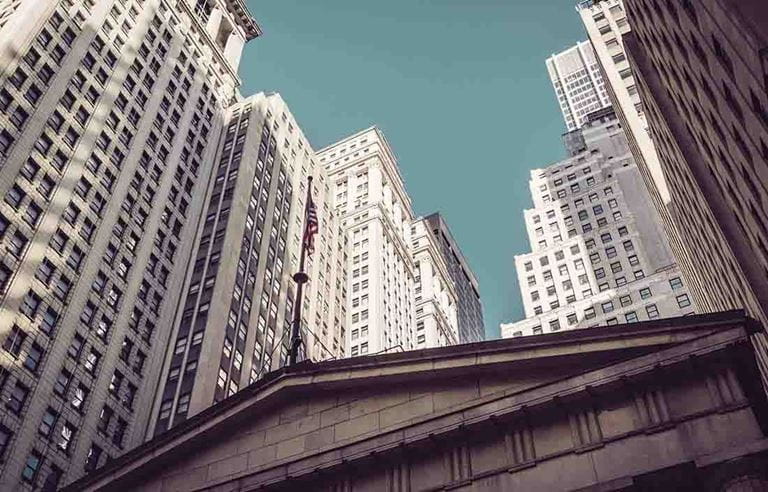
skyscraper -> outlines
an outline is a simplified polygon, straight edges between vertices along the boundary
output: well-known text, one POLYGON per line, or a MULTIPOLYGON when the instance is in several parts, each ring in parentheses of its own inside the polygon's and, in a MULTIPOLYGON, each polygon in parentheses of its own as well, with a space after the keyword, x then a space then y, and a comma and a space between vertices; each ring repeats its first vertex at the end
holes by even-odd
POLYGON ((292 276, 298 269, 307 192, 307 176, 314 176, 313 197, 320 223, 313 253, 307 259, 306 270, 311 278, 304 291, 302 334, 306 357, 315 361, 344 356, 346 301, 346 239, 331 203, 331 192, 323 168, 317 164, 313 151, 281 97, 276 94, 256 94, 229 107, 225 118, 224 137, 216 157, 216 169, 208 195, 204 219, 199 228, 183 302, 178 309, 152 417, 152 434, 157 434, 237 392, 267 372, 285 364, 289 347, 295 288, 292 276))
POLYGON ((441 213, 432 213, 424 219, 428 224, 438 243, 449 272, 455 286, 458 300, 457 311, 457 317, 459 336, 459 343, 470 343, 485 340, 482 306, 479 291, 479 284, 466 259, 460 249, 441 213))
POLYGON ((589 42, 583 41, 570 48, 552 56, 546 60, 547 70, 555 91, 568 131, 577 130, 586 120, 587 115, 610 104, 597 60, 593 49, 589 42))
MULTIPOLYGON (((663 9, 635 0, 625 0, 625 5, 632 32, 624 37, 624 44, 635 78, 671 197, 671 217, 681 237, 680 262, 698 305, 704 312, 743 307, 766 326, 768 321, 768 177, 768 87, 765 75, 765 54, 768 47, 768 4, 758 0, 705 0, 694 2, 667 3, 663 9)), ((768 378, 768 352, 764 335, 759 338, 759 356, 764 375, 768 378)))
POLYGON ((406 192, 394 155, 382 132, 377 127, 370 127, 318 151, 318 158, 327 171, 335 196, 335 205, 341 214, 349 243, 348 277, 349 307, 347 314, 347 327, 348 355, 354 356, 393 350, 410 350, 416 348, 414 300, 414 263, 411 250, 411 225, 414 219, 410 199, 406 192))
POLYGON ((583 22, 596 55, 610 100, 625 133, 630 148, 654 205, 660 216, 671 247, 676 257, 682 257, 686 254, 680 243, 680 238, 670 214, 671 197, 664 174, 646 119, 646 115, 632 70, 624 48, 624 36, 631 32, 622 0, 587 0, 579 3, 577 9, 583 22))
POLYGON ((423 218, 417 218, 411 228, 411 248, 415 267, 414 280, 414 304, 416 320, 416 348, 422 348, 452 345, 459 343, 459 333, 457 319, 458 300, 456 287, 440 248, 437 237, 432 231, 429 223, 423 218))
POLYGON ((0 490, 23 490, 72 480, 142 440, 170 332, 217 151, 226 108, 237 96, 239 59, 243 44, 261 33, 241 0, 181 2, 158 0, 40 1, 3 3, 0 24, 0 105, 3 121, 0 131, 0 278, 0 391, 4 405, 0 420, 0 490))
POLYGON ((534 208, 524 212, 532 253, 516 256, 515 261, 527 319, 515 323, 501 325, 502 337, 510 337, 553 332, 561 330, 692 314, 695 308, 664 236, 659 217, 651 203, 629 149, 623 132, 612 110, 608 108, 592 114, 581 129, 586 149, 565 160, 543 169, 532 170, 530 184, 534 208))

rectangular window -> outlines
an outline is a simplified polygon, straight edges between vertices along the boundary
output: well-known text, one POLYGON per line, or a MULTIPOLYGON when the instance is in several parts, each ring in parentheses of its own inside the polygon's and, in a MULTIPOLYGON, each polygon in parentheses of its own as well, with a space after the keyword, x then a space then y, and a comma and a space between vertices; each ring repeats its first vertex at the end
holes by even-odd
POLYGON ((679 307, 682 308, 689 307, 691 304, 691 302, 688 295, 686 294, 682 294, 675 297, 679 307))
POLYGON ((656 304, 651 304, 645 307, 646 311, 646 312, 649 318, 650 319, 654 319, 659 317, 659 312, 657 307, 656 304))
POLYGON ((42 463, 42 456, 38 451, 33 450, 29 455, 26 460, 24 467, 22 471, 22 480, 28 483, 34 483, 42 463))

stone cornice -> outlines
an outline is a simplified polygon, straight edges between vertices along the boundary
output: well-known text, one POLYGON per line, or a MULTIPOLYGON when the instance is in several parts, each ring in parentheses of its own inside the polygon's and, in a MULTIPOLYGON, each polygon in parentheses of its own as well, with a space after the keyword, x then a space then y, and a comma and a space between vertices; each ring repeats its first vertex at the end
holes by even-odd
POLYGON ((268 374, 265 378, 225 401, 203 412, 64 489, 75 490, 130 484, 218 438, 249 422, 254 414, 267 412, 301 394, 303 398, 330 391, 336 394, 355 388, 383 387, 405 382, 447 380, 457 376, 468 377, 503 371, 534 373, 537 367, 567 367, 570 361, 591 361, 592 366, 604 368, 525 390, 491 394, 463 406, 429 414, 427 418, 411 421, 345 442, 338 442, 333 448, 273 463, 262 469, 252 470, 237 478, 262 476, 261 483, 293 476, 304 470, 335 466, 340 458, 349 459, 413 443, 439 433, 445 433, 532 408, 555 404, 555 398, 572 398, 595 392, 600 387, 636 378, 663 367, 669 367, 731 346, 746 345, 750 334, 758 328, 739 311, 669 320, 603 327, 521 339, 501 340, 434 349, 324 362, 316 364, 305 363, 268 374))

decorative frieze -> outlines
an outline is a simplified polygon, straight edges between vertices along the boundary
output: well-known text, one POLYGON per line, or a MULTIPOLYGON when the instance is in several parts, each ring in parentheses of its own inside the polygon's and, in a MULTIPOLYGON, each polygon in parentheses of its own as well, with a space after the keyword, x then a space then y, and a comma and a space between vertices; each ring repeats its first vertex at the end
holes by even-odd
POLYGON ((472 475, 470 448, 465 444, 463 443, 449 449, 445 454, 446 469, 448 472, 449 481, 452 482, 469 479, 472 475))
POLYGON ((745 400, 745 396, 742 391, 741 387, 732 368, 727 367, 721 369, 714 373, 708 375, 706 379, 707 387, 714 404, 719 408, 741 403, 745 400))
POLYGON ((664 392, 658 388, 645 388, 634 393, 634 401, 639 420, 643 427, 652 427, 662 425, 670 421, 669 409, 665 399, 664 392))
POLYGON ((387 486, 386 490, 389 492, 410 492, 410 467, 408 461, 402 461, 404 462, 394 464, 386 470, 386 480, 387 486))
POLYGON ((512 430, 505 434, 505 447, 508 459, 511 466, 515 466, 535 460, 536 457, 532 431, 527 423, 521 422, 512 430))
POLYGON ((573 443, 576 448, 588 446, 600 443, 603 437, 602 431, 594 408, 590 407, 579 411, 571 412, 568 414, 573 443))

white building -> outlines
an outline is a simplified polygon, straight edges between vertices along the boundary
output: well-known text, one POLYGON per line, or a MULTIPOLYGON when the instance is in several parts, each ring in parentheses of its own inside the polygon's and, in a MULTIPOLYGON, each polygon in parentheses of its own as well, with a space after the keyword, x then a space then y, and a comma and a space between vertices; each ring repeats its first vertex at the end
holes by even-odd
POLYGON ((579 129, 586 120, 587 115, 599 109, 610 106, 610 101, 606 91, 598 63, 593 49, 589 42, 582 41, 562 52, 553 55, 545 61, 549 75, 556 93, 559 105, 564 117, 568 131, 579 129))
POLYGON ((313 199, 317 209, 319 231, 315 238, 315 251, 305 262, 309 280, 305 288, 302 322, 303 356, 314 361, 343 357, 345 338, 343 323, 346 317, 346 237, 332 203, 332 195, 325 172, 285 102, 278 94, 258 93, 230 106, 224 119, 223 137, 216 158, 215 176, 204 198, 206 205, 194 245, 194 260, 190 264, 177 315, 167 328, 171 334, 157 391, 149 434, 157 435, 241 390, 271 370, 284 366, 287 361, 296 292, 292 275, 297 272, 304 221, 308 176, 313 176, 313 199))
POLYGON ((655 146, 651 137, 644 109, 624 47, 623 36, 631 31, 627 19, 622 0, 588 0, 578 4, 577 9, 581 17, 600 66, 608 95, 625 132, 628 142, 652 199, 661 216, 668 236, 674 247, 678 234, 669 216, 670 195, 655 146))
POLYGON ((413 260, 415 265, 414 288, 414 296, 416 320, 416 348, 423 348, 453 345, 459 343, 459 336, 457 316, 458 297, 457 291, 441 251, 439 243, 426 219, 418 218, 411 227, 413 260))
POLYGON ((334 191, 337 210, 342 213, 342 226, 346 227, 349 246, 348 275, 347 344, 348 355, 355 356, 393 350, 410 350, 416 348, 414 300, 413 293, 414 264, 410 248, 411 225, 414 219, 410 199, 406 193, 394 154, 381 131, 374 126, 347 137, 321 150, 317 154, 320 163, 325 166, 334 191))
POLYGON ((501 326, 502 336, 507 337, 546 333, 561 330, 692 314, 695 309, 663 233, 658 215, 652 206, 641 177, 628 148, 624 134, 612 111, 603 110, 591 116, 582 129, 586 150, 544 169, 532 170, 530 187, 535 208, 525 211, 525 220, 532 252, 514 258, 523 297, 526 320, 501 326))
POLYGON ((242 0, 177 1, 158 0, 0 1, 0 207, 0 400, 0 490, 54 489, 99 466, 143 441, 158 381, 214 170, 228 106, 239 97, 237 72, 244 44, 261 33, 242 0))

